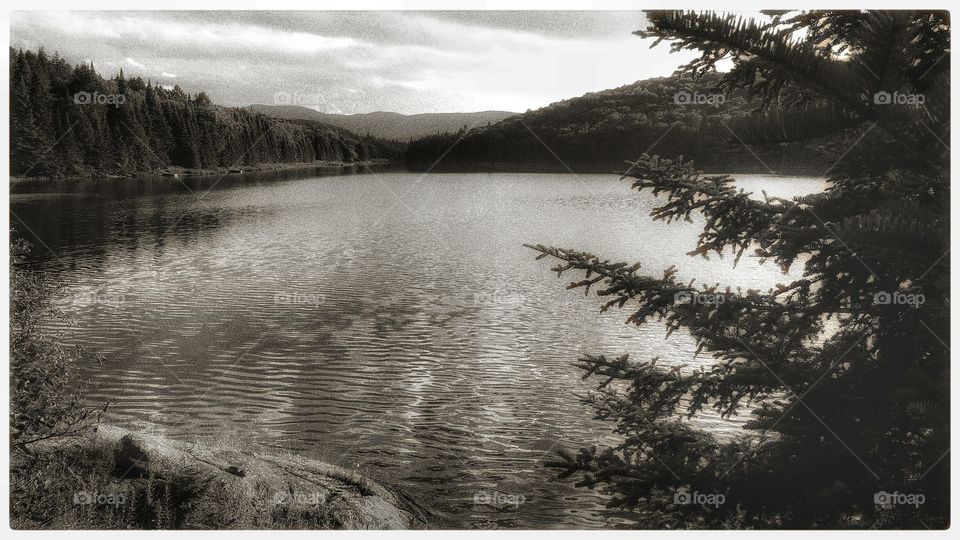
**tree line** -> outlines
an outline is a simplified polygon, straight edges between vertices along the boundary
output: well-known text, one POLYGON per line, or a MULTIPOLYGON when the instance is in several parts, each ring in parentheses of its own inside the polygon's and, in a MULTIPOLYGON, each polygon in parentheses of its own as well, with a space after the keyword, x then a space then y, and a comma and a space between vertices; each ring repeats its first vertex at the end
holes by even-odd
POLYGON ((37 51, 10 50, 10 93, 11 175, 36 177, 81 176, 154 172, 170 167, 193 169, 231 168, 264 163, 309 162, 317 160, 356 162, 377 158, 396 159, 400 154, 399 144, 361 136, 317 122, 280 120, 246 110, 215 105, 203 91, 192 96, 177 86, 167 87, 139 78, 125 78, 121 70, 114 78, 106 79, 99 75, 92 64, 82 63, 72 66, 56 54, 51 56, 41 49, 37 51))

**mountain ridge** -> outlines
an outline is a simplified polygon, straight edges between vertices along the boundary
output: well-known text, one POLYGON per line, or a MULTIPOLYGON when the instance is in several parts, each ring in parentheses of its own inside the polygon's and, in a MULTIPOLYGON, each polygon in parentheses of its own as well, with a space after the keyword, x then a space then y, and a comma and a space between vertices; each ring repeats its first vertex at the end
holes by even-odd
POLYGON ((458 131, 464 127, 473 127, 488 124, 494 124, 519 113, 507 111, 488 110, 469 112, 424 113, 406 114, 388 111, 375 111, 367 113, 345 114, 325 113, 297 105, 276 105, 252 104, 243 108, 279 119, 292 120, 306 120, 320 122, 348 130, 359 135, 369 135, 379 138, 404 142, 442 133, 458 131))

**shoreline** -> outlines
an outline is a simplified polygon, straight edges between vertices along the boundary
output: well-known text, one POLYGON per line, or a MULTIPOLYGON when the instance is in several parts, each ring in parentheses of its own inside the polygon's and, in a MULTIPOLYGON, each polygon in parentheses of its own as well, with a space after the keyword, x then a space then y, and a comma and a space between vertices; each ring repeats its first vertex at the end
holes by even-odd
MULTIPOLYGON (((49 177, 9 177, 9 185, 36 184, 63 181, 88 181, 148 178, 198 178, 218 176, 240 176, 247 174, 318 169, 334 170, 343 169, 394 166, 410 172, 428 172, 415 165, 411 166, 403 161, 393 161, 385 159, 373 159, 370 160, 350 162, 327 160, 319 160, 311 162, 296 162, 264 163, 237 167, 195 168, 171 167, 125 174, 49 177)), ((623 172, 595 167, 588 167, 575 172, 568 171, 559 166, 545 164, 485 163, 468 166, 460 166, 456 164, 435 167, 430 173, 479 174, 489 173, 544 174, 604 174, 620 176, 623 172)), ((740 168, 735 167, 731 170, 721 171, 713 170, 701 172, 703 176, 720 175, 766 175, 775 177, 820 176, 814 173, 803 170, 777 171, 773 172, 750 167, 740 168)))
POLYGON ((87 176, 27 177, 9 176, 10 183, 47 182, 69 180, 112 180, 124 178, 153 177, 172 177, 176 178, 236 175, 251 173, 306 169, 338 169, 390 165, 395 164, 389 160, 380 158, 371 160, 359 161, 318 160, 310 162, 288 162, 264 163, 231 167, 199 168, 189 168, 173 166, 156 169, 120 174, 94 174, 87 176))
MULTIPOLYGON (((470 163, 449 162, 435 164, 428 170, 432 173, 528 173, 585 175, 586 174, 604 174, 619 175, 629 168, 629 162, 614 164, 572 164, 572 170, 559 163, 478 162, 470 163)), ((735 164, 730 164, 723 170, 716 166, 705 167, 703 175, 718 175, 761 174, 773 176, 821 176, 823 169, 814 166, 781 168, 772 172, 760 166, 746 166, 735 164)), ((414 162, 406 164, 408 170, 414 172, 424 172, 429 168, 423 163, 414 162)))

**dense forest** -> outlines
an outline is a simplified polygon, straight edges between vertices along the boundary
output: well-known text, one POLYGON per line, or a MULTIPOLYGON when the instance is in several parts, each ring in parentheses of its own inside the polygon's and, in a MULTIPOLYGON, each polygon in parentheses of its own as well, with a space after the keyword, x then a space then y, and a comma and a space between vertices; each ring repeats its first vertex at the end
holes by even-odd
POLYGON ((313 162, 317 160, 355 162, 378 158, 397 159, 401 151, 400 145, 354 134, 342 129, 316 122, 280 120, 246 110, 214 105, 203 91, 193 96, 177 87, 166 88, 139 78, 125 78, 122 72, 110 79, 102 78, 90 64, 71 65, 55 54, 51 57, 41 49, 37 52, 10 50, 10 93, 11 175, 36 177, 81 176, 154 172, 171 167, 194 169, 220 169, 267 163, 313 162))
POLYGON ((429 168, 443 156, 434 169, 549 170, 565 171, 565 165, 577 172, 605 172, 622 169, 624 157, 657 150, 695 160, 704 170, 728 172, 788 172, 809 169, 821 173, 829 164, 807 144, 796 143, 763 145, 749 149, 738 141, 738 122, 754 113, 760 104, 740 96, 724 96, 715 88, 721 77, 709 73, 698 80, 679 76, 651 79, 554 103, 546 107, 509 118, 493 125, 432 136, 411 142, 407 152, 407 163, 414 168, 429 168))

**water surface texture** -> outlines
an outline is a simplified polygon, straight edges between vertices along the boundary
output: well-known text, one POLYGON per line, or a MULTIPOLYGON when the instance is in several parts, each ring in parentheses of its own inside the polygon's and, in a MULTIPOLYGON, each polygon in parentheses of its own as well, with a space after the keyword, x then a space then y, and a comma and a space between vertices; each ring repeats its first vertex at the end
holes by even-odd
MULTIPOLYGON (((12 195, 13 225, 35 244, 33 264, 64 284, 57 299, 72 324, 50 321, 66 343, 79 344, 103 357, 102 364, 84 366, 91 401, 110 401, 107 423, 156 431, 177 439, 225 441, 254 450, 287 449, 356 470, 406 491, 437 512, 447 525, 461 527, 615 527, 618 519, 603 512, 604 496, 555 481, 542 462, 558 448, 610 442, 610 426, 595 420, 576 396, 592 387, 571 364, 582 353, 630 354, 641 361, 659 355, 663 364, 698 364, 689 335, 666 336, 657 322, 639 329, 623 324, 627 311, 599 314, 599 299, 563 288, 575 275, 556 280, 548 260, 537 261, 524 242, 584 249, 611 259, 641 262, 644 270, 657 275, 675 263, 682 278, 762 289, 791 278, 746 256, 734 270, 731 258, 704 260, 685 256, 694 246, 700 222, 667 225, 647 217, 654 200, 613 175, 372 173, 324 175, 288 172, 223 178, 152 178, 17 185, 12 195)), ((822 190, 824 183, 812 178, 742 176, 737 182, 749 191, 788 196, 822 190)), ((704 428, 733 434, 738 422, 706 418, 704 428)))

